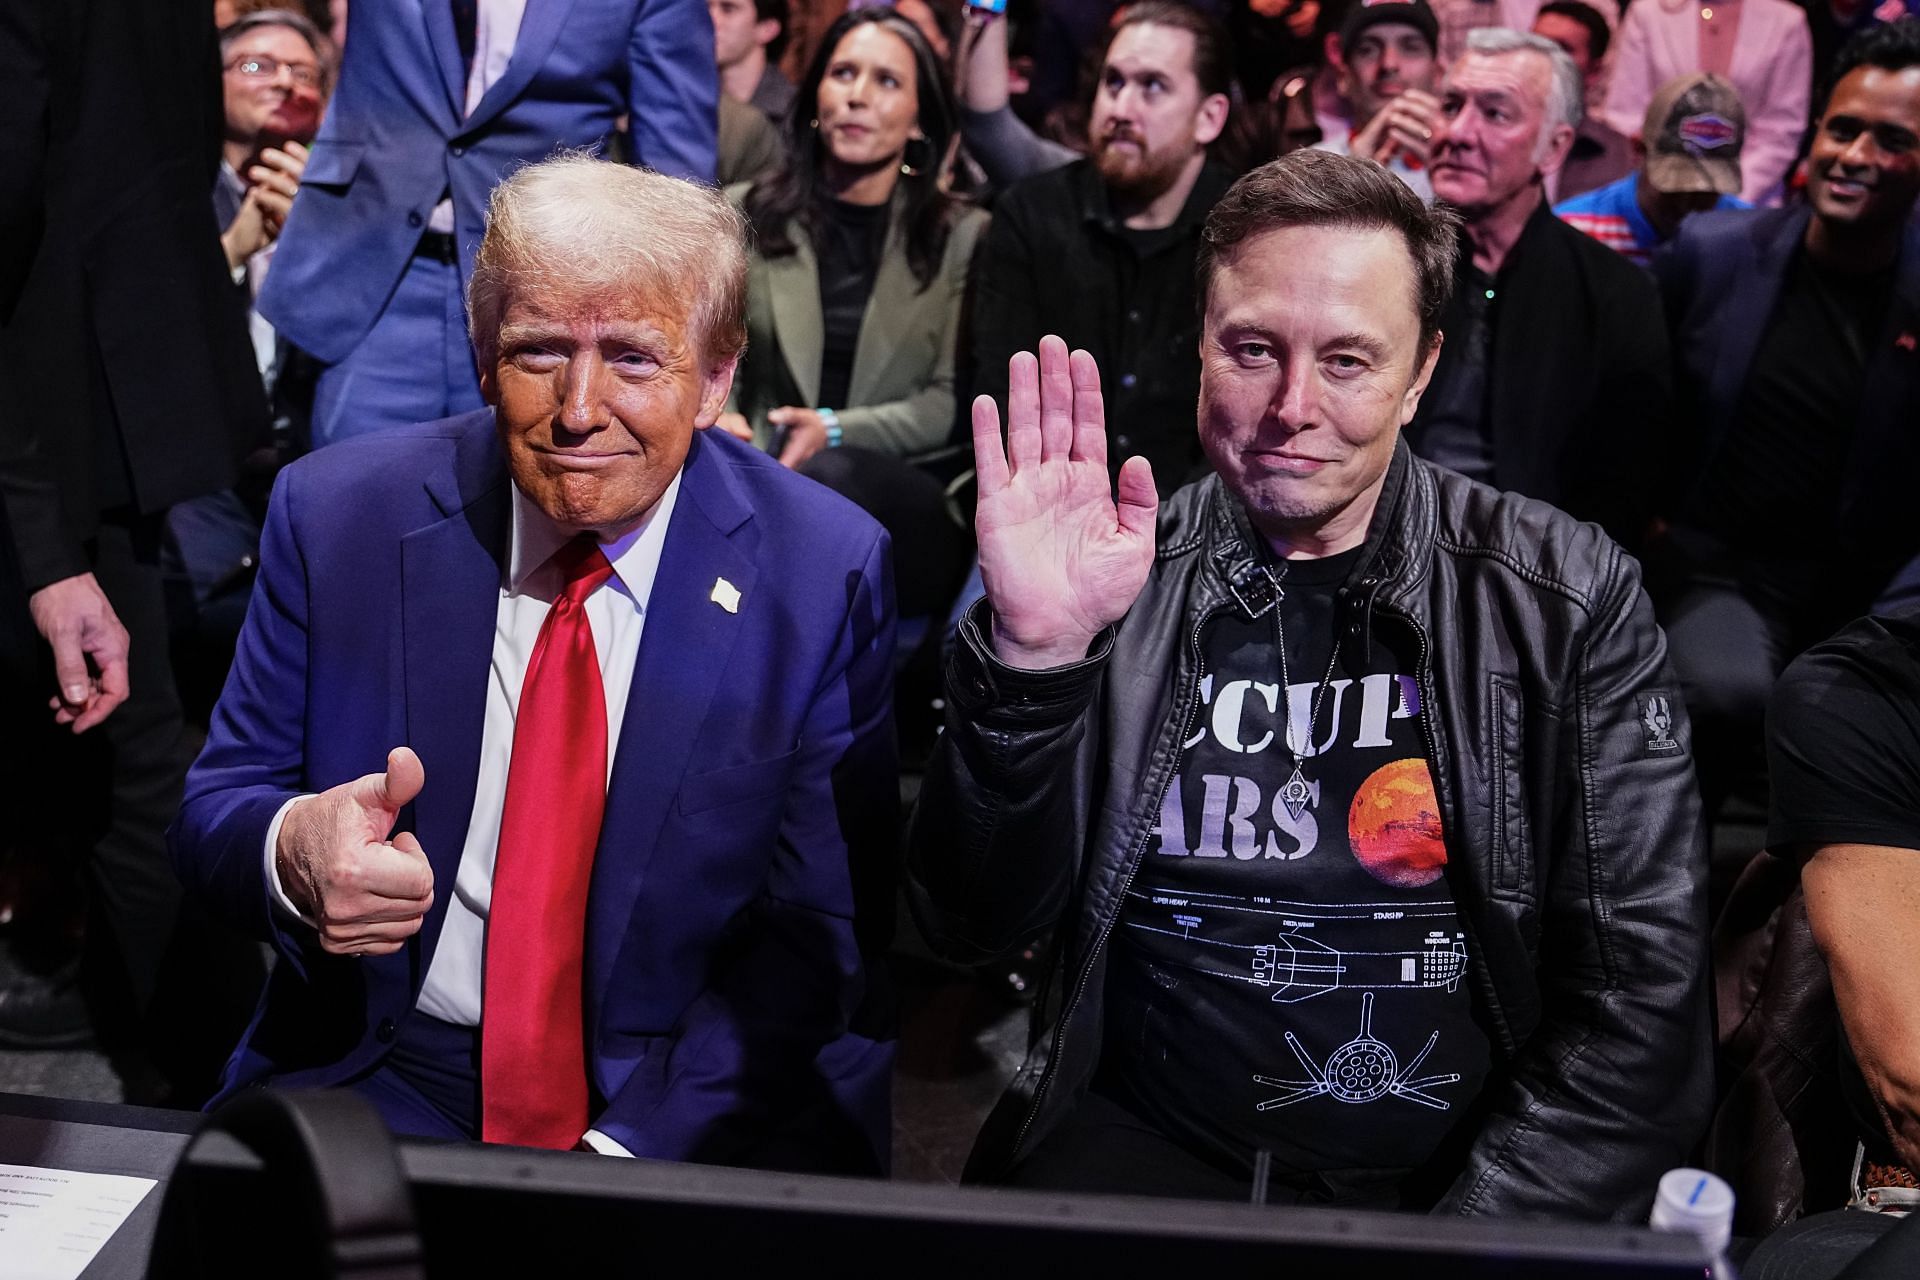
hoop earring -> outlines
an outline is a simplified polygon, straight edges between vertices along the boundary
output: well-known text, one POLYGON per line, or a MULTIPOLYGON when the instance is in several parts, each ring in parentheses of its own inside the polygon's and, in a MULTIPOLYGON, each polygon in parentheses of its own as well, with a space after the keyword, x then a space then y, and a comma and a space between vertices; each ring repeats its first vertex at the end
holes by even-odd
POLYGON ((908 139, 899 172, 904 176, 911 177, 917 176, 923 171, 933 167, 934 159, 934 150, 930 140, 923 135, 917 135, 908 139), (923 149, 925 158, 916 161, 912 150, 916 143, 923 149))

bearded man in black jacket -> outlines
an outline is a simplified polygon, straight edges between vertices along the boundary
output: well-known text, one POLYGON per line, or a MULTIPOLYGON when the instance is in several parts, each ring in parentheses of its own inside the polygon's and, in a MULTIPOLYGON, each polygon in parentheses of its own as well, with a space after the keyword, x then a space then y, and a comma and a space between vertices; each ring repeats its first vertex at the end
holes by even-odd
POLYGON ((1415 459, 1399 438, 1433 374, 1456 244, 1453 215, 1429 210, 1378 165, 1303 150, 1242 178, 1209 217, 1199 265, 1204 301, 1199 433, 1215 473, 1159 505, 1147 464, 1131 458, 1109 490, 1098 369, 1053 337, 1012 361, 1005 451, 993 401, 974 404, 979 544, 987 598, 966 617, 949 674, 948 728, 923 788, 910 854, 911 901, 924 932, 954 959, 984 960, 1053 928, 1059 965, 1036 1008, 1035 1049, 977 1143, 969 1176, 1023 1185, 1245 1200, 1255 1168, 1270 1168, 1269 1197, 1288 1202, 1626 1220, 1644 1218, 1660 1173, 1684 1159, 1710 1107, 1701 831, 1686 719, 1634 563, 1595 527, 1415 459))

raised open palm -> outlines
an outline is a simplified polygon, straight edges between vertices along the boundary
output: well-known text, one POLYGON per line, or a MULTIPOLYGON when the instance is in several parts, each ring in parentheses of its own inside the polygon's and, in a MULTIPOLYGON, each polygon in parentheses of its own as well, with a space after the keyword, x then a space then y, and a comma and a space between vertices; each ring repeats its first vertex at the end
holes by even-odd
POLYGON ((1142 457, 1127 459, 1118 478, 1117 503, 1109 484, 1104 409, 1097 366, 1089 352, 1069 352, 1061 338, 1042 338, 1038 358, 1024 351, 1011 358, 1006 447, 1002 450, 999 411, 990 396, 976 398, 971 415, 978 486, 976 529, 983 581, 994 614, 993 643, 999 659, 1015 667, 1042 668, 1080 660, 1099 631, 1123 617, 1141 590, 1153 560, 1157 498, 1150 467, 1142 457))

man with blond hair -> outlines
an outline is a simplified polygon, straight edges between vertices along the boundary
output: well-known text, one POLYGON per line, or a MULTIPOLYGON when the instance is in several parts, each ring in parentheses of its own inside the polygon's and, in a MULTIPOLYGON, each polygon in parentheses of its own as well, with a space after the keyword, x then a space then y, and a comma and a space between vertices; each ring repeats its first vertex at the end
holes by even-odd
POLYGON ((401 1132, 723 1163, 877 1173, 886 1167, 890 1045, 866 975, 893 901, 881 876, 895 835, 897 792, 890 715, 894 614, 885 534, 853 506, 710 427, 724 402, 745 337, 743 223, 715 191, 644 171, 571 156, 522 169, 495 192, 468 299, 487 409, 316 452, 282 474, 271 505, 253 606, 172 840, 182 877, 211 907, 275 945, 281 960, 249 1034, 229 1063, 223 1094, 255 1083, 356 1088, 401 1132))

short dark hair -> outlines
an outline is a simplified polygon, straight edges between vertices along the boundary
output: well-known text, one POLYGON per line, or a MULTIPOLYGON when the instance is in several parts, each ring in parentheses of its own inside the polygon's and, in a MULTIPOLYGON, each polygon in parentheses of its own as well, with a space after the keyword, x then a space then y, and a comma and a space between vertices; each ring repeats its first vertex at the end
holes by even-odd
POLYGON ((1613 33, 1599 11, 1583 0, 1551 0, 1539 8, 1536 17, 1551 14, 1567 18, 1582 25, 1588 34, 1588 58, 1595 65, 1606 55, 1613 33))
POLYGON ((1826 101, 1840 81, 1864 65, 1897 72, 1920 64, 1920 17, 1909 15, 1895 21, 1870 27, 1853 36, 1835 57, 1817 115, 1824 115, 1826 101))
POLYGON ((1151 24, 1187 31, 1194 38, 1193 68, 1202 96, 1231 95, 1233 86, 1233 63, 1225 30, 1217 20, 1192 6, 1171 0, 1140 0, 1128 5, 1112 27, 1101 60, 1104 65, 1106 53, 1120 32, 1130 27, 1151 24))
POLYGON ((1250 238, 1268 231, 1299 226, 1321 226, 1393 231, 1401 237, 1415 268, 1415 303, 1420 325, 1419 360, 1424 361, 1438 335, 1441 315, 1452 293, 1458 242, 1459 217, 1443 207, 1429 208, 1396 177, 1376 162, 1315 149, 1292 152, 1242 176, 1214 207, 1206 221, 1196 260, 1196 292, 1203 315, 1216 266, 1250 238))
POLYGON ((780 33, 764 47, 769 62, 777 62, 784 52, 789 42, 790 12, 788 0, 755 0, 756 22, 775 21, 780 25, 780 33))

